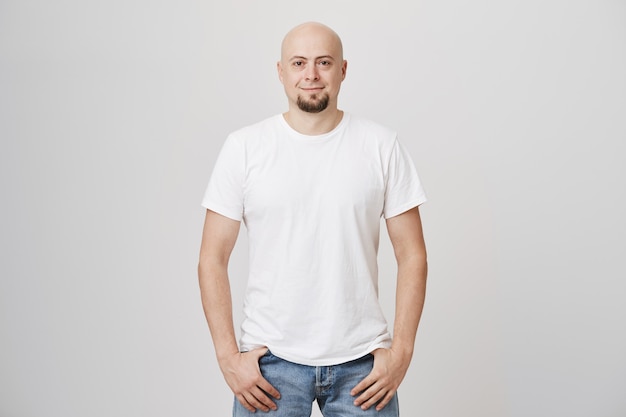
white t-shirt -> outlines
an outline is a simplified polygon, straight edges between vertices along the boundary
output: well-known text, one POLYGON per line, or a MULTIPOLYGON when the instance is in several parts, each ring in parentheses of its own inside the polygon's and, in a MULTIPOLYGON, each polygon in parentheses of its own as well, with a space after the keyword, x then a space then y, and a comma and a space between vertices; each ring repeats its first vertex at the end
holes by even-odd
POLYGON ((390 347, 391 337, 378 301, 378 275, 377 258, 381 217, 390 218, 426 202, 426 196, 410 157, 397 140, 396 133, 380 125, 345 113, 339 125, 329 133, 313 136, 302 135, 289 126, 280 114, 232 133, 225 142, 216 163, 202 202, 204 207, 232 219, 245 221, 249 239, 249 275, 244 304, 244 318, 241 329, 240 350, 245 351, 266 345, 276 356, 292 362, 313 366, 328 366, 356 359, 380 347, 390 347))

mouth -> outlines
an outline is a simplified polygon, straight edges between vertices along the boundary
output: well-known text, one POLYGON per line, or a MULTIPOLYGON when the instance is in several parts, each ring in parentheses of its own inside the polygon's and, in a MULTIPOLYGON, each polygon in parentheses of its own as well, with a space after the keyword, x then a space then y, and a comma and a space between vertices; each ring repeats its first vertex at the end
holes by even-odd
POLYGON ((318 92, 324 89, 322 88, 324 87, 301 87, 301 91, 302 90, 306 92, 318 92))

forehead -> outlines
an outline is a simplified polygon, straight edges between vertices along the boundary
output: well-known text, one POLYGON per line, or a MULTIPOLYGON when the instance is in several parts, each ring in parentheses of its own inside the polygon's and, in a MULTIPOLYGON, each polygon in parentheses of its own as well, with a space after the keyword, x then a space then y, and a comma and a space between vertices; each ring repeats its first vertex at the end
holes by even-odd
POLYGON ((322 27, 314 27, 306 27, 298 28, 288 33, 282 43, 281 54, 283 60, 288 60, 295 56, 311 58, 322 56, 330 56, 337 60, 342 60, 342 51, 341 42, 336 34, 322 27))

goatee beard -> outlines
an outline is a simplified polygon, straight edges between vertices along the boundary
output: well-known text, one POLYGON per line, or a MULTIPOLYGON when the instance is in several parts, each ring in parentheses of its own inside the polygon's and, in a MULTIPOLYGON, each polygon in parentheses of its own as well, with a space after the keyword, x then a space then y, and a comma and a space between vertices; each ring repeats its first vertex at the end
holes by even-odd
POLYGON ((310 101, 306 101, 300 96, 297 97, 297 104, 300 110, 311 113, 317 113, 321 112, 327 108, 329 102, 329 98, 328 94, 323 94, 319 100, 317 100, 317 95, 312 95, 310 101))

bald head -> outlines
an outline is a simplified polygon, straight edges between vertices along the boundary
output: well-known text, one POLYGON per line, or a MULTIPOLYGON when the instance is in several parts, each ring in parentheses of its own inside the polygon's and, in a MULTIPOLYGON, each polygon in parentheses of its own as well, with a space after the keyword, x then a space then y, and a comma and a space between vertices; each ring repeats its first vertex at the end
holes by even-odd
POLYGON ((319 49, 324 48, 332 52, 337 61, 343 61, 343 48, 341 40, 337 33, 327 26, 317 22, 308 22, 299 25, 290 30, 284 37, 281 47, 281 61, 285 62, 293 56, 298 53, 298 49, 305 47, 319 49))

